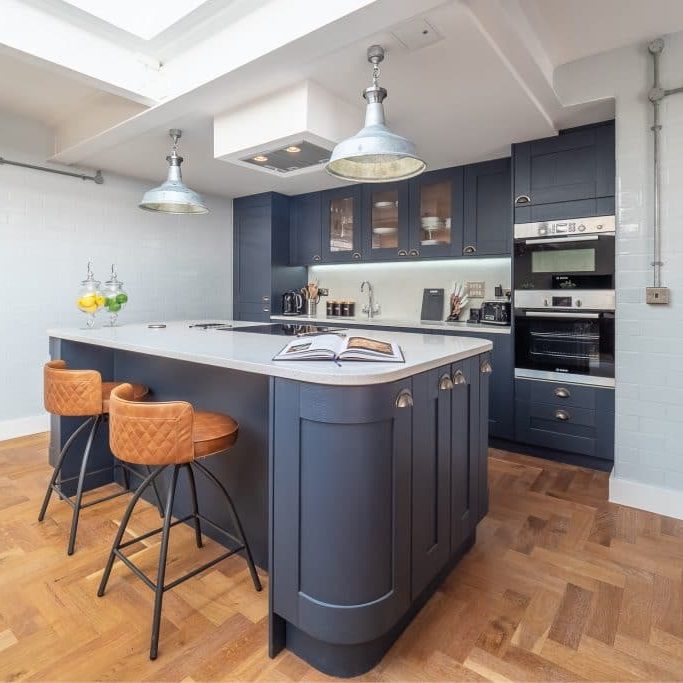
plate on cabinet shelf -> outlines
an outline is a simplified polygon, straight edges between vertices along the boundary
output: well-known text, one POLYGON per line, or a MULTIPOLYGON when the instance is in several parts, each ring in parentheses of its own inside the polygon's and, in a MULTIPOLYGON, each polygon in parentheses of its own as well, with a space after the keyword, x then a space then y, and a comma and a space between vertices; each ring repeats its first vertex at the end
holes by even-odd
POLYGON ((398 205, 398 201, 378 201, 374 203, 374 207, 377 208, 392 208, 397 206, 398 205))
POLYGON ((398 229, 395 227, 373 227, 372 232, 377 235, 386 235, 395 233, 398 229))
POLYGON ((445 240, 429 239, 427 240, 421 240, 421 245, 424 246, 428 246, 445 245, 449 244, 449 242, 445 240))

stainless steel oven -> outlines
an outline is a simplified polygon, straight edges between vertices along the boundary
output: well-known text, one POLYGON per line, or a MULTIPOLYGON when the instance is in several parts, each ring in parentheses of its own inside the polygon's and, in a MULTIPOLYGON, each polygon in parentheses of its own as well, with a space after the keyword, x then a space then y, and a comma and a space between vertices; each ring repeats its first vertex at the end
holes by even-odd
POLYGON ((514 290, 550 290, 554 289, 573 290, 583 289, 596 290, 611 290, 615 289, 614 276, 615 248, 615 216, 604 216, 570 220, 517 224, 514 228, 514 290))
POLYGON ((615 324, 614 312, 615 296, 613 290, 585 290, 578 292, 560 292, 556 290, 515 292, 515 376, 532 379, 556 380, 600 386, 614 386, 614 340, 615 324))

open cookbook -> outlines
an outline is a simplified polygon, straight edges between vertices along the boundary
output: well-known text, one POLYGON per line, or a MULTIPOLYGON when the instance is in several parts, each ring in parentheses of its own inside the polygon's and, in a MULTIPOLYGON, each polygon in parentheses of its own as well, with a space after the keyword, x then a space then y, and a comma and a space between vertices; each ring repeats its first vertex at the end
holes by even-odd
POLYGON ((272 360, 318 360, 351 361, 405 362, 401 348, 395 343, 376 340, 358 336, 346 336, 335 334, 324 334, 308 337, 303 337, 290 341, 272 360))

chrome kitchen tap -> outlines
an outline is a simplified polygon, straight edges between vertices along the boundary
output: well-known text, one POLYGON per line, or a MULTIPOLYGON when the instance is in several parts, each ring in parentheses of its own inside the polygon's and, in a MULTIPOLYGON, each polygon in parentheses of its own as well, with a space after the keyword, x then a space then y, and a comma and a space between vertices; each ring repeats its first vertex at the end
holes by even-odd
POLYGON ((374 289, 372 285, 369 281, 363 281, 361 284, 360 291, 365 292, 365 287, 367 284, 368 292, 368 302, 362 307, 362 312, 367 314, 368 319, 372 319, 374 316, 379 314, 381 310, 381 306, 375 303, 374 294, 374 289))

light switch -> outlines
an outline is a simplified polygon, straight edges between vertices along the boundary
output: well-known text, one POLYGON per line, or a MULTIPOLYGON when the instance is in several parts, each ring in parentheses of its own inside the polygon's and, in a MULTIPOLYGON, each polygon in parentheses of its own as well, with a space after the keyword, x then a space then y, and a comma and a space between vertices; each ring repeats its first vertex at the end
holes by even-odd
POLYGON ((469 298, 485 298, 485 282, 481 281, 466 282, 466 293, 469 298))

